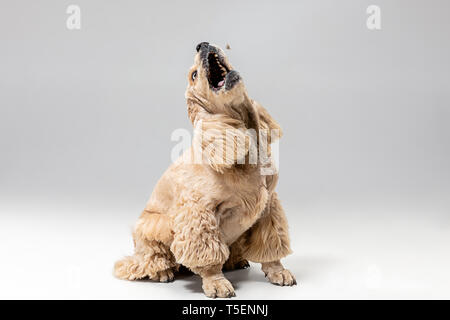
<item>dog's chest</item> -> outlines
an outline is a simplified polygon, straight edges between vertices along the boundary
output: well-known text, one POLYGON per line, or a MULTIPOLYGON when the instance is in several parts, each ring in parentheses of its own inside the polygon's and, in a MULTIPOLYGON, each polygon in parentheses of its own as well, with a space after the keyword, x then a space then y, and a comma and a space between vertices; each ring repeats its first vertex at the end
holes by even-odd
POLYGON ((231 197, 224 202, 222 210, 218 214, 220 229, 224 240, 228 245, 234 242, 258 220, 266 206, 268 198, 268 192, 264 182, 264 178, 259 176, 257 179, 242 180, 240 184, 235 184, 232 186, 234 189, 231 197))

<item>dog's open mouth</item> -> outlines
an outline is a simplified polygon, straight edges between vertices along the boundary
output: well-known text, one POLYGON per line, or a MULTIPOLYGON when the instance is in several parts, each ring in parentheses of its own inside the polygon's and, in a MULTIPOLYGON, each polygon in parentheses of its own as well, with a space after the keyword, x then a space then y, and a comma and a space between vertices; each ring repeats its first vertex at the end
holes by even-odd
POLYGON ((207 75, 208 80, 213 90, 220 90, 225 84, 225 78, 229 71, 229 69, 225 65, 220 62, 219 54, 212 52, 208 53, 208 65, 209 67, 207 75))

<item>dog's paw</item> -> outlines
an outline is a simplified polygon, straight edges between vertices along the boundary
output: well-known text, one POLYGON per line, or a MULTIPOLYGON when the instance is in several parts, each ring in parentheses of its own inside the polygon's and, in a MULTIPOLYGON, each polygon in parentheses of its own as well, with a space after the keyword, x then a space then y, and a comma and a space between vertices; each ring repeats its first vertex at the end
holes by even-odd
POLYGON ((249 262, 246 260, 244 259, 237 262, 233 263, 232 263, 228 261, 224 264, 223 269, 223 270, 228 271, 234 270, 245 269, 249 268, 250 266, 249 262))
POLYGON ((242 260, 236 263, 234 267, 236 268, 234 269, 246 269, 250 267, 250 265, 248 261, 244 259, 245 260, 242 260))
POLYGON ((266 276, 269 280, 272 283, 276 285, 285 286, 292 286, 297 284, 295 277, 292 274, 289 270, 285 269, 280 271, 275 271, 267 273, 266 276))
POLYGON ((159 272, 158 273, 154 280, 157 281, 166 283, 168 282, 172 282, 174 279, 174 274, 172 269, 167 269, 159 272))
POLYGON ((209 280, 211 279, 205 279, 204 278, 202 287, 206 296, 212 298, 217 298, 215 297, 223 298, 235 297, 235 292, 233 287, 231 283, 226 279, 224 278, 220 278, 222 279, 209 280))

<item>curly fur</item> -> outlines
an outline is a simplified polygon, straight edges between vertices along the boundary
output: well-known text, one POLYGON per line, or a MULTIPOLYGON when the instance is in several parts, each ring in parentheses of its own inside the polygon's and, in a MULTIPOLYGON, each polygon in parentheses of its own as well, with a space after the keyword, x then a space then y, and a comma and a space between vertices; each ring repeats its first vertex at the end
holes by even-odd
POLYGON ((167 246, 157 241, 139 241, 135 249, 135 254, 132 256, 128 256, 115 263, 115 275, 119 278, 129 280, 141 279, 147 277, 154 279, 158 279, 159 272, 177 267, 176 266, 175 259, 167 246))
POLYGON ((288 227, 287 220, 276 193, 273 193, 270 201, 261 217, 242 237, 239 242, 242 244, 242 251, 241 256, 246 259, 256 262, 269 262, 278 260, 286 256, 291 253, 290 244, 288 233, 288 227), (253 245, 255 244, 263 244, 261 245, 253 245))
POLYGON ((173 231, 175 235, 170 249, 174 255, 177 262, 189 268, 210 266, 224 263, 228 257, 229 253, 229 248, 221 239, 219 225, 214 213, 214 209, 208 203, 202 203, 202 195, 196 195, 188 198, 183 196, 178 206, 179 212, 174 219, 174 224, 173 231))
POLYGON ((204 157, 209 165, 216 171, 222 173, 227 169, 231 168, 235 163, 244 163, 245 157, 248 153, 251 143, 244 131, 246 129, 242 121, 230 117, 222 114, 217 114, 202 119, 197 124, 198 130, 201 130, 201 134, 195 134, 193 145, 198 147, 204 150, 204 157))
POLYGON ((189 82, 186 94, 189 118, 194 126, 194 138, 192 148, 170 166, 158 182, 145 208, 137 222, 133 234, 135 249, 134 255, 126 257, 115 264, 114 273, 118 278, 132 280, 148 277, 157 281, 170 281, 181 264, 202 277, 205 294, 210 297, 229 297, 234 295, 234 289, 221 270, 248 267, 247 260, 261 263, 263 271, 271 282, 280 285, 294 285, 296 279, 281 265, 280 259, 291 253, 286 216, 277 195, 274 191, 279 175, 262 175, 260 162, 251 162, 252 151, 258 150, 260 129, 272 129, 281 130, 277 123, 261 105, 248 97, 243 81, 239 78, 221 49, 203 42, 197 48, 194 64, 189 73, 189 82), (209 82, 208 65, 204 57, 213 53, 234 77, 237 81, 225 89, 213 90, 209 82), (200 153, 202 162, 186 163, 186 154, 190 155, 200 153), (256 133, 248 136, 248 131, 256 133))

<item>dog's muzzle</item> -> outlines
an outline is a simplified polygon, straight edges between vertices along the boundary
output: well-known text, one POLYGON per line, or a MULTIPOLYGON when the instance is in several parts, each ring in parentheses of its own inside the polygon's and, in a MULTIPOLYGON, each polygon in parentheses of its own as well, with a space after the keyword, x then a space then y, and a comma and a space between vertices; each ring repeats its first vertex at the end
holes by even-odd
POLYGON ((225 58, 221 50, 207 42, 200 42, 196 47, 196 51, 199 53, 203 68, 205 69, 210 87, 214 92, 219 92, 222 90, 231 90, 241 79, 239 74, 236 70, 232 70, 230 66, 225 62, 225 58))

